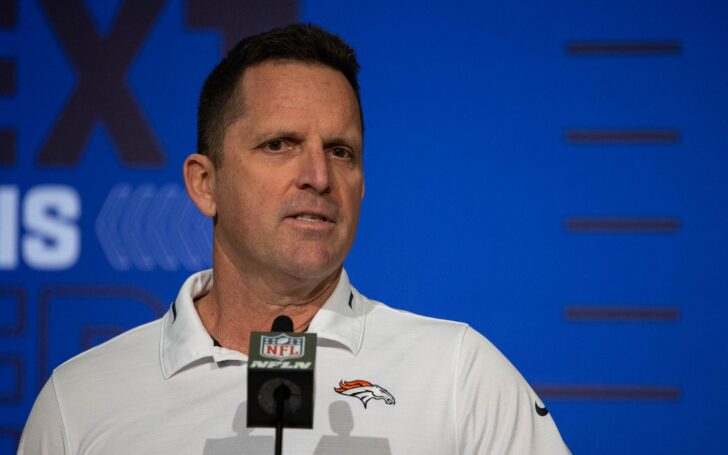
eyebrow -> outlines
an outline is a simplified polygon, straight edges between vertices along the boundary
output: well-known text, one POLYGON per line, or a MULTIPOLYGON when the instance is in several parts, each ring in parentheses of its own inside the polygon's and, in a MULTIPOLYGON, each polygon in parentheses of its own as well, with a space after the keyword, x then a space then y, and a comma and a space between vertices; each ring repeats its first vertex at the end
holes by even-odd
MULTIPOLYGON (((299 141, 303 141, 303 134, 300 133, 293 130, 267 130, 253 136, 253 141, 257 144, 276 138, 287 138, 299 141)), ((351 147, 356 147, 356 138, 347 138, 343 136, 337 136, 324 141, 324 147, 327 147, 343 145, 351 147)), ((358 148, 361 148, 361 144, 359 144, 358 148)))
POLYGON ((267 130, 253 136, 253 139, 256 144, 259 144, 265 141, 270 140, 276 138, 289 138, 297 140, 301 140, 302 136, 301 134, 291 130, 267 130))
POLYGON ((355 140, 344 138, 346 137, 335 137, 333 138, 325 141, 324 146, 327 147, 335 146, 340 145, 345 145, 350 147, 354 147, 356 144, 355 145, 355 140))

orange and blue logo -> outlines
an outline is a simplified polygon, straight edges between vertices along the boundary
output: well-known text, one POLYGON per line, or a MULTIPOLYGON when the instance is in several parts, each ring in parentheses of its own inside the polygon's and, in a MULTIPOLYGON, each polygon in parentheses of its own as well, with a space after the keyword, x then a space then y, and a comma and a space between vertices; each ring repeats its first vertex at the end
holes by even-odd
POLYGON ((340 394, 357 398, 361 401, 366 409, 368 402, 373 399, 378 400, 383 400, 387 405, 395 405, 395 399, 391 393, 382 387, 364 380, 359 379, 357 380, 349 381, 341 380, 339 383, 339 387, 334 388, 335 391, 340 394))

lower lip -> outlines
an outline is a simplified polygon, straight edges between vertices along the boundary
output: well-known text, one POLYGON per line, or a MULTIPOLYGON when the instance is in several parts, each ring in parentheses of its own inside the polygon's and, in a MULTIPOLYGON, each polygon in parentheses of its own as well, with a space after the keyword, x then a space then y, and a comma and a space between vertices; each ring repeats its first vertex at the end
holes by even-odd
POLYGON ((335 225, 335 223, 327 221, 309 221, 292 217, 290 217, 285 220, 290 223, 297 228, 298 228, 316 231, 327 231, 333 229, 335 225))

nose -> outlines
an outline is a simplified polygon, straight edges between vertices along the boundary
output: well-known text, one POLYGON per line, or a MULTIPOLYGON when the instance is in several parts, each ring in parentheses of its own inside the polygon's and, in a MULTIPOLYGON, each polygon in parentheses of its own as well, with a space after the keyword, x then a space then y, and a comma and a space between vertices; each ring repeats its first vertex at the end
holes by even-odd
POLYGON ((312 147, 301 153, 297 178, 297 186, 301 189, 310 189, 319 194, 329 193, 331 191, 330 184, 330 163, 324 149, 320 147, 312 147))

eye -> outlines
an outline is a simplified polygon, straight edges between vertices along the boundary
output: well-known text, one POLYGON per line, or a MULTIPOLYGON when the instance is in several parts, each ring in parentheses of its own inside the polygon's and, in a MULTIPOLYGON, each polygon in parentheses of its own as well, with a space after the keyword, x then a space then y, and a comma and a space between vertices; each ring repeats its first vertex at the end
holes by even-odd
POLYGON ((335 147, 331 149, 331 155, 337 158, 344 159, 351 159, 352 157, 352 152, 346 148, 342 147, 335 147))
POLYGON ((271 151, 279 151, 283 150, 284 146, 285 145, 283 141, 279 140, 275 140, 268 142, 265 146, 265 148, 271 151))

